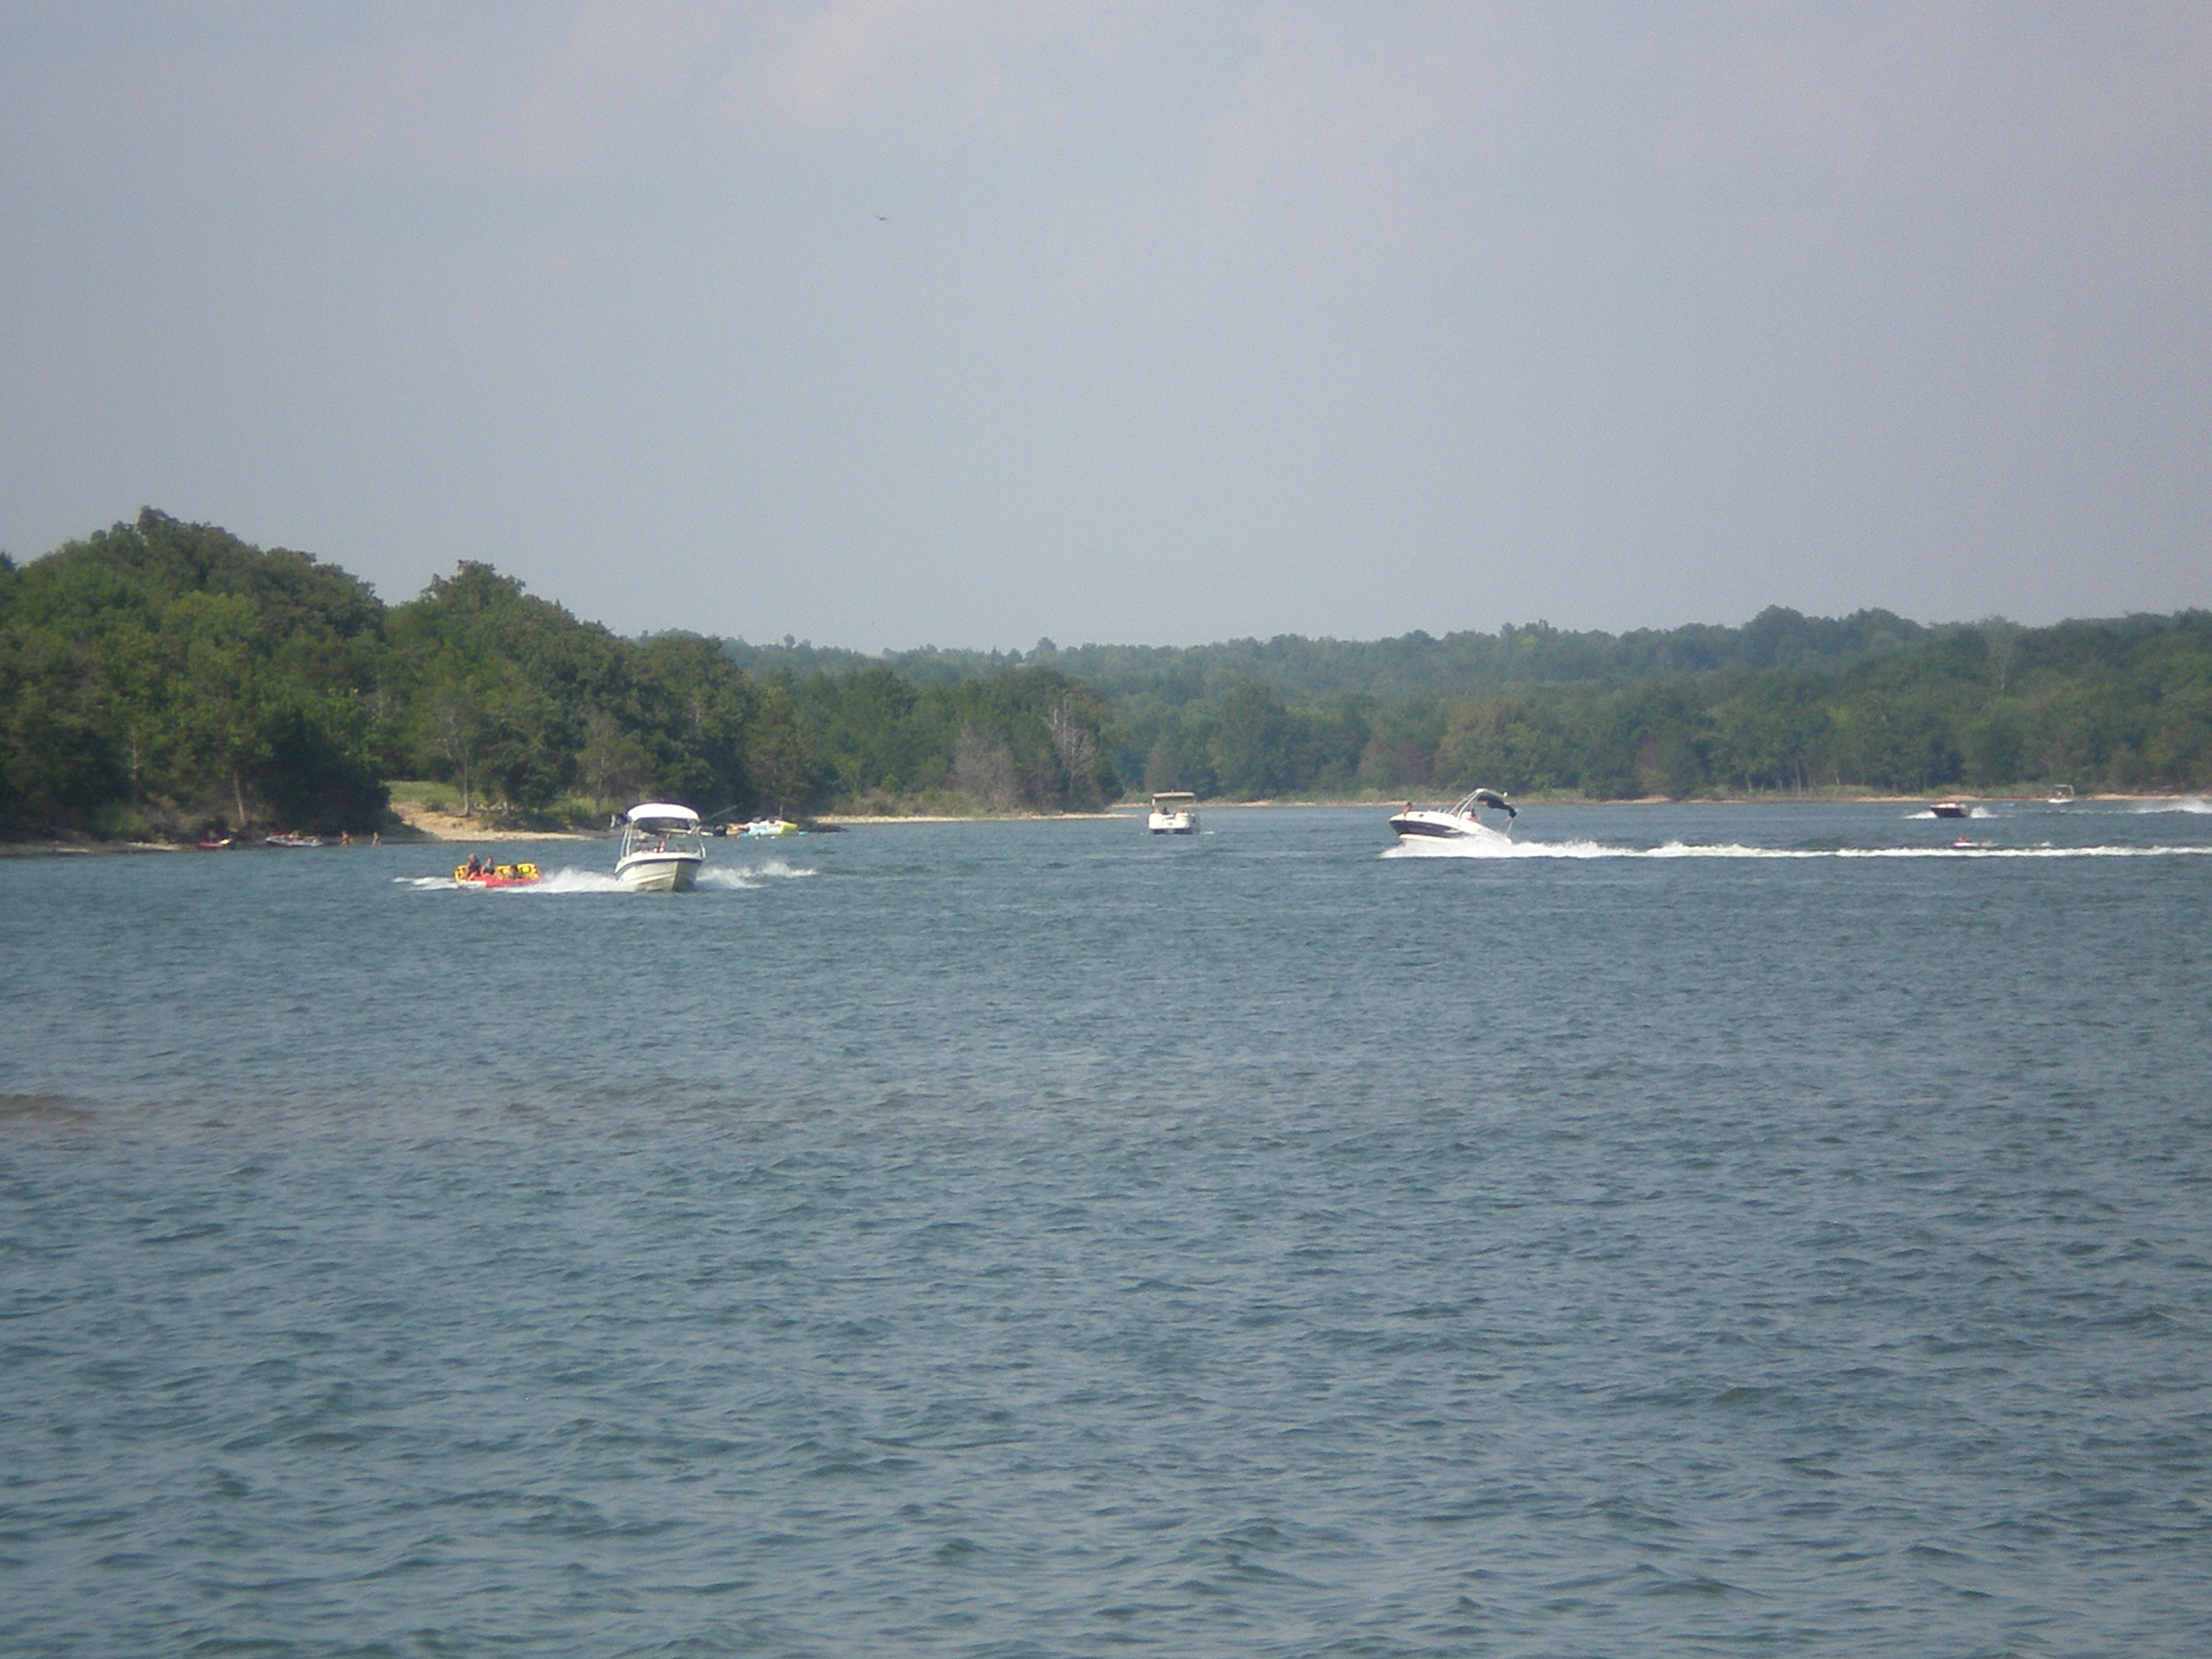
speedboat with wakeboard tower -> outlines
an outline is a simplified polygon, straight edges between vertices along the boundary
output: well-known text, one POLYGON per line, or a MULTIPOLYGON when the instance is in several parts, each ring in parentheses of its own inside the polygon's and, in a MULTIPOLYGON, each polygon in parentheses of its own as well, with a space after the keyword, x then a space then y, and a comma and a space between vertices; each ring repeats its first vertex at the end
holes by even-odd
POLYGON ((668 802, 647 802, 632 807, 621 816, 622 838, 615 872, 617 882, 626 890, 636 892, 690 891, 705 859, 703 831, 698 813, 689 806, 668 802))
POLYGON ((1403 843, 1424 841, 1510 843, 1511 824, 1518 813, 1504 792, 1481 787, 1470 792, 1449 810, 1414 808, 1411 804, 1388 821, 1403 843), (1503 814, 1503 829, 1484 820, 1482 813, 1503 814))

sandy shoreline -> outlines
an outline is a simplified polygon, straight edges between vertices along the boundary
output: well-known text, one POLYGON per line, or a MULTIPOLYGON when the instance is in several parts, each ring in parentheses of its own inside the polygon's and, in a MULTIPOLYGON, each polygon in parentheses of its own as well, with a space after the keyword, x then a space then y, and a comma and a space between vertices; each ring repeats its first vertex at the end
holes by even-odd
POLYGON ((435 811, 416 802, 393 802, 391 811, 409 829, 430 841, 494 842, 550 841, 591 841, 604 837, 582 832, 503 830, 483 826, 459 815, 435 811))

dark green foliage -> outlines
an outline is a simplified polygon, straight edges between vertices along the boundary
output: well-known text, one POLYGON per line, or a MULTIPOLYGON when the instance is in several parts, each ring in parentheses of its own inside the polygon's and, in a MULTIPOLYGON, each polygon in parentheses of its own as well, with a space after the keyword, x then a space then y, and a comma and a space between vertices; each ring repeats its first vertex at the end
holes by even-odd
POLYGON ((1286 637, 1186 649, 1098 647, 994 654, 925 650, 873 658, 792 643, 761 647, 675 633, 625 641, 474 562, 389 611, 346 572, 151 512, 21 567, 0 557, 0 827, 12 833, 186 833, 202 825, 365 830, 383 819, 386 776, 450 780, 465 802, 525 818, 580 798, 599 811, 651 793, 735 816, 938 799, 1006 810, 1088 810, 1137 787, 1242 798, 1444 795, 1477 784, 1611 798, 1858 787, 1899 792, 2067 782, 2080 789, 2200 789, 2212 784, 2212 612, 2026 629, 2002 621, 1926 628, 1878 611, 1830 621, 1771 609, 1741 628, 1700 626, 1613 635, 1530 627, 1358 643, 1286 637))
POLYGON ((1543 623, 1505 627, 1494 635, 1469 631, 1434 637, 1422 632, 1366 643, 1284 635, 1263 641, 1249 638, 1190 648, 1086 645, 1065 650, 1045 640, 1026 655, 921 648, 876 657, 786 641, 781 646, 729 642, 732 659, 752 672, 800 678, 817 673, 841 675, 880 665, 916 686, 949 684, 1018 665, 1048 666, 1101 690, 1115 706, 1181 706, 1222 695, 1241 680, 1259 680, 1295 706, 1346 695, 1386 702, 1413 697, 1451 697, 1530 685, 1601 682, 1616 684, 1725 670, 1841 669, 1972 629, 1926 628, 1883 611, 1863 611, 1841 619, 1813 618, 1775 606, 1740 629, 1703 625, 1623 634, 1562 631, 1543 623))
POLYGON ((813 768, 785 693, 755 683, 714 641, 676 632, 630 641, 525 592, 519 582, 479 563, 468 562, 387 616, 387 763, 396 774, 447 780, 460 787, 465 811, 483 804, 507 813, 542 812, 561 797, 581 795, 600 811, 650 794, 690 802, 709 815, 804 810, 817 802, 813 768))
MULTIPOLYGON (((1741 628, 1695 627, 1616 635, 1562 633, 1542 624, 1435 639, 1420 633, 1367 644, 1287 638, 1179 649, 1041 645, 1024 658, 927 650, 871 659, 799 646, 730 646, 734 659, 777 675, 805 662, 799 718, 833 768, 838 794, 913 792, 945 780, 949 744, 924 712, 948 685, 1048 672, 1093 688, 1112 714, 1115 771, 1133 785, 1243 799, 1446 793, 1478 784, 1607 798, 1856 787, 1896 792, 2067 782, 2081 788, 2200 788, 2212 782, 2212 617, 2201 611, 2028 630, 2002 621, 1926 628, 1880 611, 1830 621, 1774 608, 1741 628)), ((970 780, 991 775, 982 751, 969 743, 970 780)))
POLYGON ((1122 787, 1111 756, 1118 736, 1106 700, 1096 690, 1049 669, 1003 667, 973 678, 915 685, 884 664, 873 664, 842 672, 817 672, 789 685, 793 707, 823 769, 825 787, 834 799, 890 801, 939 791, 997 810, 1085 810, 1117 799, 1122 787))
POLYGON ((387 775, 428 776, 457 783, 468 804, 526 816, 580 790, 603 806, 648 792, 694 800, 710 812, 810 805, 814 776, 787 696, 755 683, 713 641, 677 634, 635 642, 577 619, 485 565, 467 562, 411 603, 387 611, 364 584, 301 553, 254 549, 216 528, 183 524, 149 509, 139 519, 0 574, 0 826, 14 833, 189 832, 201 825, 367 830, 384 820, 387 775))
POLYGON ((376 684, 380 605, 364 584, 300 552, 254 550, 216 528, 187 525, 152 511, 0 576, 0 817, 13 830, 111 830, 226 817, 317 829, 363 827, 379 820, 386 805, 366 699, 376 684))

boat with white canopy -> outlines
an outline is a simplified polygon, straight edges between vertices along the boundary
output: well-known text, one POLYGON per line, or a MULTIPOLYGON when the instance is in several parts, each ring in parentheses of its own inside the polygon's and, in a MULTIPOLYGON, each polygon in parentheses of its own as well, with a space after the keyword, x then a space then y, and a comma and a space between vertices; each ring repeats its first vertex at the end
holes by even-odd
POLYGON ((623 815, 621 846, 615 872, 617 882, 626 890, 642 893, 691 890, 705 859, 703 832, 698 813, 690 807, 675 803, 653 802, 635 805, 623 815))
POLYGON ((1195 794, 1190 792, 1162 792, 1152 794, 1148 821, 1149 833, 1155 835, 1194 835, 1199 832, 1199 817, 1195 809, 1195 794))

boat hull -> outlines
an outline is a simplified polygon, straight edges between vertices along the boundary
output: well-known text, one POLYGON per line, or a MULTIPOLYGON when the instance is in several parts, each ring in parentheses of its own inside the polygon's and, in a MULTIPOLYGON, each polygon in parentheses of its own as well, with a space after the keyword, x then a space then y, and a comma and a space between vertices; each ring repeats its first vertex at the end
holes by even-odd
POLYGON ((635 892, 667 892, 692 890, 696 885, 697 872, 703 860, 693 855, 666 853, 643 853, 627 857, 618 863, 615 874, 618 884, 626 890, 635 892))
POLYGON ((1187 812, 1152 812, 1149 817, 1149 830, 1153 835, 1194 835, 1199 832, 1196 814, 1187 812))
POLYGON ((1391 817, 1389 825, 1402 841, 1420 842, 1432 841, 1475 842, 1504 846, 1510 844, 1510 836, 1466 815, 1438 811, 1411 811, 1391 817))

